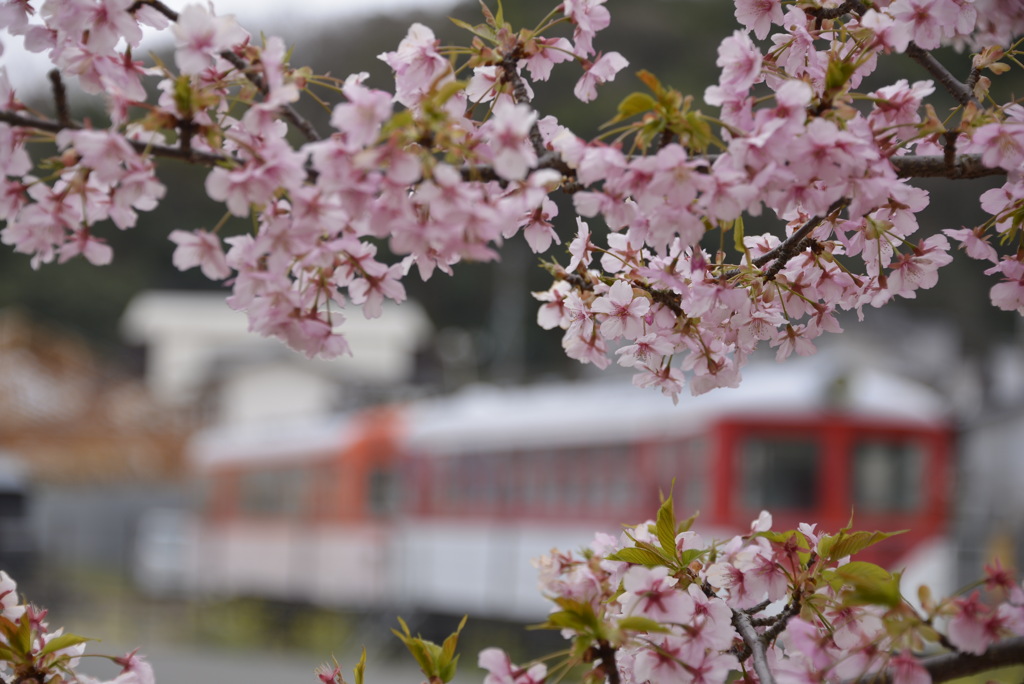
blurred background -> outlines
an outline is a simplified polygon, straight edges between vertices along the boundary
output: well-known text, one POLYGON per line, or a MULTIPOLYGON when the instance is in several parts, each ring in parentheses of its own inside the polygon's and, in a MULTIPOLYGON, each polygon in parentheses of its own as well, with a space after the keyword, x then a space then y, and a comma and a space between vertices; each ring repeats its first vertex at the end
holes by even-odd
MULTIPOLYGON (((105 641, 90 650, 112 653, 140 646, 154 658, 160 683, 218 679, 313 682, 312 668, 332 654, 344 659, 366 644, 375 680, 419 681, 413 669, 397 666, 396 614, 429 638, 442 639, 465 611, 474 616, 464 637, 463 678, 475 678, 475 651, 497 643, 524 657, 558 643, 546 632, 523 632, 518 625, 544 620, 530 557, 587 544, 598 529, 614 533, 655 513, 659 491, 673 490, 682 516, 699 509, 704 531, 742 532, 763 506, 779 512, 776 527, 812 519, 840 528, 854 508, 856 527, 916 530, 875 557, 915 578, 951 589, 974 577, 991 557, 1020 568, 1024 473, 1024 355, 1019 318, 987 305, 992 280, 959 253, 934 289, 843 323, 847 333, 820 341, 820 356, 775 367, 771 353, 751 364, 744 387, 672 403, 654 392, 633 392, 627 372, 596 377, 563 355, 558 332, 539 329, 531 293, 551 284, 521 239, 505 245, 500 264, 461 264, 453 277, 406 283, 412 301, 369 323, 354 314, 347 323, 354 357, 314 362, 246 332, 246 323, 197 272, 180 273, 170 265, 170 231, 210 226, 220 218, 195 169, 168 163, 160 173, 169 190, 162 211, 146 216, 135 231, 104 234, 116 251, 113 265, 101 269, 77 262, 33 272, 24 256, 0 250, 0 562, 32 600, 51 609, 51 623, 105 641)), ((643 86, 631 74, 642 67, 697 100, 715 77, 716 44, 734 29, 730 3, 696 0, 609 2, 613 25, 598 36, 598 50, 619 50, 632 64, 586 108, 569 96, 577 73, 570 66, 536 88, 538 107, 585 137, 594 136, 624 95, 643 86)), ((218 12, 234 12, 249 31, 280 34, 294 47, 292 63, 339 76, 366 70, 374 87, 390 88, 390 73, 376 55, 395 48, 413 20, 429 24, 445 44, 466 39, 445 16, 479 22, 477 4, 407 2, 339 3, 217 2, 218 12)), ((933 201, 921 222, 930 231, 979 223, 978 196, 996 181, 927 183, 933 201)), ((915 63, 886 60, 868 86, 929 78, 915 63)), ((534 25, 551 9, 544 0, 515 0, 504 7, 513 26, 534 25)), ((35 67, 9 43, 2 59, 29 80, 35 67)), ((560 235, 565 244, 576 229, 570 204, 562 203, 560 235)), ((83 101, 72 103, 77 117, 103 118, 83 101)), ((308 115, 325 127, 329 112, 311 109, 308 115)), ((941 57, 963 68, 966 59, 951 52, 941 57)))

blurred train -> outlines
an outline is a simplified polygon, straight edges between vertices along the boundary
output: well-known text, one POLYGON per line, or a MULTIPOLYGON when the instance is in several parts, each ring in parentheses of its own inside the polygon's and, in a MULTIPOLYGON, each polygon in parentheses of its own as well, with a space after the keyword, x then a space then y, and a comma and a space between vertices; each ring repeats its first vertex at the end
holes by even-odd
POLYGON ((254 596, 363 610, 391 609, 537 620, 547 613, 530 560, 556 547, 570 549, 587 545, 597 531, 616 533, 655 514, 660 494, 672 488, 678 512, 701 511, 697 528, 713 536, 743 532, 763 508, 773 512, 776 530, 809 521, 836 531, 853 516, 857 529, 911 530, 871 549, 868 560, 907 569, 906 582, 944 583, 934 572, 948 565, 952 476, 952 434, 942 402, 917 385, 871 370, 836 375, 824 360, 748 368, 741 388, 673 402, 656 392, 635 389, 624 379, 513 388, 473 387, 447 397, 420 400, 321 421, 210 429, 194 440, 192 458, 202 495, 184 545, 176 552, 188 592, 220 596, 254 596))

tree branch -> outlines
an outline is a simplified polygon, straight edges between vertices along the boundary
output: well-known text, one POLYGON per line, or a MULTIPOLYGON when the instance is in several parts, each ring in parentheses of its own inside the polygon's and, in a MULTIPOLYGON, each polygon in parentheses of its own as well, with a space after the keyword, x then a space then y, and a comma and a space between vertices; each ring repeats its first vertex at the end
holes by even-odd
MULTIPOLYGON (((260 75, 250 71, 252 65, 230 50, 225 50, 218 54, 224 59, 230 63, 265 96, 269 93, 269 89, 260 75)), ((291 105, 281 105, 280 110, 283 116, 297 128, 309 141, 320 141, 322 137, 312 124, 295 110, 291 105)), ((133 12, 143 6, 148 5, 174 22, 178 22, 179 14, 160 0, 137 0, 127 11, 133 12)))
POLYGON ((48 72, 48 77, 50 81, 54 97, 57 120, 61 124, 66 126, 71 124, 70 112, 67 99, 66 89, 63 82, 60 71, 56 69, 53 69, 48 72))
MULTIPOLYGON (((824 215, 816 216, 810 219, 775 248, 753 260, 753 265, 759 267, 763 266, 774 260, 773 264, 762 276, 765 282, 772 281, 787 262, 809 246, 803 242, 821 223, 834 214, 847 206, 850 201, 846 198, 842 198, 832 203, 824 215)), ((719 276, 723 281, 741 273, 743 269, 732 269, 719 276)))
POLYGON ((732 623, 736 628, 750 652, 753 662, 754 669, 761 684, 775 684, 774 676, 768 664, 766 655, 765 646, 760 636, 752 625, 750 616, 740 611, 733 611, 732 623))
MULTIPOLYGON (((213 153, 149 143, 127 139, 128 144, 141 154, 150 154, 158 157, 173 158, 208 166, 214 166, 220 163, 231 161, 228 157, 221 156, 213 153)), ((0 122, 4 122, 14 126, 32 129, 52 133, 58 133, 63 130, 82 130, 82 126, 74 122, 63 123, 32 118, 13 113, 8 111, 0 110, 0 122)))
POLYGON ((970 89, 950 72, 929 52, 910 42, 905 54, 921 65, 946 88, 946 89, 961 105, 966 106, 972 103, 980 105, 970 89))
POLYGON ((890 157, 890 161, 900 177, 913 177, 917 178, 932 177, 940 177, 954 179, 966 179, 1002 175, 1006 175, 1007 170, 997 167, 989 167, 984 165, 980 154, 962 154, 956 156, 950 164, 944 156, 933 155, 927 156, 911 155, 890 157))
MULTIPOLYGON (((921 664, 931 676, 931 681, 935 684, 985 672, 1003 667, 1024 664, 1024 636, 1003 641, 992 646, 982 655, 951 653, 936 656, 922 660, 921 664)), ((891 669, 873 678, 873 684, 893 684, 894 680, 891 669)))

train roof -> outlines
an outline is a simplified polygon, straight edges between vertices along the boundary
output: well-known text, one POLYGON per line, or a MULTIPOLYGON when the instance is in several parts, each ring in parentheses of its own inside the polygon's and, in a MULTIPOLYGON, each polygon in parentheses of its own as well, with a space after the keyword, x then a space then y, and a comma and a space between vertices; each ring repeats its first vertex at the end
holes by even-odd
POLYGON ((907 379, 873 369, 840 371, 823 356, 783 363, 759 363, 746 366, 739 389, 718 389, 695 398, 684 391, 677 405, 656 390, 635 388, 626 376, 610 377, 595 381, 554 383, 512 388, 482 385, 470 387, 450 396, 420 401, 408 407, 407 438, 422 451, 441 454, 549 446, 568 446, 593 442, 615 443, 646 437, 654 438, 695 434, 712 422, 726 417, 761 418, 783 417, 794 418, 838 414, 894 425, 921 427, 945 426, 948 421, 948 407, 936 391, 907 379))
MULTIPOLYGON (((628 442, 632 440, 697 434, 720 419, 796 419, 839 414, 893 426, 940 427, 948 425, 948 408, 939 393, 916 382, 871 368, 843 369, 823 353, 815 357, 782 363, 751 363, 745 368, 739 389, 719 389, 695 398, 684 392, 677 405, 656 390, 635 388, 628 376, 612 375, 589 381, 548 383, 517 387, 473 385, 452 394, 407 402, 400 411, 405 440, 419 453, 441 456, 472 452, 628 442)), ((354 414, 206 428, 193 437, 190 450, 192 463, 202 469, 239 465, 272 464, 317 460, 339 452, 355 438, 366 414, 354 414)))
POLYGON ((197 432, 190 441, 189 454, 192 464, 201 468, 214 468, 240 464, 251 465, 255 463, 277 464, 295 461, 307 461, 337 453, 350 440, 352 416, 336 415, 253 423, 231 424, 210 427, 197 432))

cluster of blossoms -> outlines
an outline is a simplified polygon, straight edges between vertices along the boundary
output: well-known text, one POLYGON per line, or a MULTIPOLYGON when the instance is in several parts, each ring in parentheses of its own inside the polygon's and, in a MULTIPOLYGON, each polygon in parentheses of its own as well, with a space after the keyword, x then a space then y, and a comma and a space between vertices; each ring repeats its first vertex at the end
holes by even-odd
POLYGON ((107 683, 75 671, 84 652, 88 639, 63 632, 63 627, 51 632, 46 622, 47 611, 19 602, 16 582, 5 572, 0 569, 0 681, 51 683, 76 682, 83 684, 154 684, 155 680, 152 668, 141 656, 134 652, 122 657, 109 658, 121 667, 122 671, 107 683))
MULTIPOLYGON (((582 684, 720 684, 738 680, 768 684, 816 684, 874 680, 905 684, 927 684, 1024 663, 1024 587, 997 562, 985 567, 985 579, 955 596, 939 600, 920 587, 916 605, 901 596, 900 575, 853 557, 894 534, 843 529, 831 535, 808 523, 786 531, 774 531, 772 516, 764 511, 751 525, 749 533, 710 543, 691 528, 696 516, 677 522, 670 497, 662 505, 655 519, 625 530, 620 539, 603 533, 579 553, 555 551, 537 560, 540 590, 555 604, 543 627, 558 630, 573 645, 565 651, 519 667, 500 647, 481 650, 477 664, 488 673, 483 684, 547 684, 582 666, 582 684)), ((123 669, 107 683, 75 671, 88 639, 46 627, 46 611, 20 603, 12 578, 0 570, 0 681, 48 684, 155 684, 153 668, 135 652, 110 659, 123 669)), ((458 663, 457 643, 467 619, 440 646, 413 635, 399 617, 401 629, 392 631, 408 648, 430 684, 451 683, 458 663)), ((315 670, 320 684, 346 684, 337 661, 315 670)), ((365 684, 366 650, 354 670, 356 684, 365 684)))
MULTIPOLYGON (((810 684, 870 679, 887 674, 895 684, 925 684, 945 676, 935 662, 922 661, 919 653, 944 648, 963 654, 983 654, 999 641, 1011 638, 1018 649, 1024 630, 1024 590, 999 564, 987 567, 984 585, 989 601, 981 602, 979 593, 936 601, 925 591, 917 608, 900 596, 899 577, 874 564, 849 558, 891 535, 846 530, 827 535, 808 523, 784 532, 772 531, 772 517, 764 512, 752 524, 749 534, 710 544, 689 528, 693 520, 676 523, 668 500, 656 519, 627 530, 620 539, 601 534, 580 554, 556 552, 539 560, 541 591, 556 604, 546 624, 573 642, 567 665, 591 663, 584 682, 634 684, 721 684, 740 675, 744 681, 810 684)), ((480 654, 479 665, 490 672, 485 684, 541 684, 549 674, 543 662, 518 669, 500 649, 489 649, 480 654)))
POLYGON ((0 238, 36 265, 81 255, 96 264, 109 263, 112 251, 95 229, 103 220, 130 229, 166 192, 154 174, 153 157, 172 156, 210 167, 205 191, 227 209, 216 228, 173 231, 175 265, 231 284, 230 305, 247 312, 252 330, 279 338, 310 355, 335 356, 349 351, 340 326, 349 303, 375 318, 386 300, 404 300, 403 278, 414 269, 425 279, 464 260, 492 261, 503 241, 521 233, 537 254, 560 242, 551 192, 571 192, 579 229, 565 264, 548 263, 555 282, 540 298, 539 324, 563 329, 567 355, 603 368, 615 361, 636 370, 634 381, 676 397, 686 383, 694 394, 740 382, 740 367, 761 342, 778 349, 778 357, 812 353, 819 334, 840 331, 836 312, 878 306, 933 286, 956 244, 1002 279, 990 291, 995 306, 1024 313, 1024 106, 993 101, 990 78, 1011 69, 1024 19, 1016 0, 735 0, 735 15, 743 27, 719 45, 719 80, 703 97, 720 114, 713 118, 645 71, 639 75, 649 89, 625 98, 605 139, 587 142, 533 108, 531 81, 547 80, 558 63, 571 62, 582 68, 573 93, 586 103, 628 63, 618 52, 597 52, 594 37, 611 22, 603 0, 564 0, 534 29, 513 30, 498 10, 477 27, 457 21, 474 35, 470 48, 442 47, 429 28, 414 24, 396 50, 379 56, 395 71, 394 93, 370 88, 363 73, 336 80, 289 66, 282 41, 272 36, 259 45, 232 20, 196 3, 176 12, 157 0, 44 0, 2 0, 0 28, 23 38, 28 49, 48 53, 59 74, 73 75, 88 93, 104 93, 111 123, 106 129, 84 127, 70 118, 60 76, 55 77, 55 118, 30 116, 0 69, 0 238), (1005 175, 1005 184, 981 195, 981 207, 992 217, 978 227, 948 226, 922 236, 916 216, 928 203, 928 194, 908 182, 918 176, 966 177, 1005 175), (856 91, 885 54, 904 54, 922 64, 959 105, 943 118, 925 100, 939 88, 933 81, 899 81, 866 94, 856 91), (345 100, 333 107, 331 135, 323 137, 292 108, 305 91, 322 87, 340 90, 345 100), (146 65, 133 57, 144 26, 172 31, 176 45, 173 65, 146 65), (948 44, 974 50, 970 78, 960 83, 928 51, 948 44), (742 218, 771 211, 786 225, 785 234, 746 235, 742 218), (24 144, 39 137, 52 139, 57 154, 34 164, 24 144), (587 223, 599 217, 611 232, 600 246, 587 223), (230 217, 244 218, 249 231, 227 236, 230 217), (156 102, 146 102, 146 82, 155 83, 156 102), (295 130, 306 138, 298 147, 288 138, 295 130), (396 259, 378 258, 382 244, 396 259))

